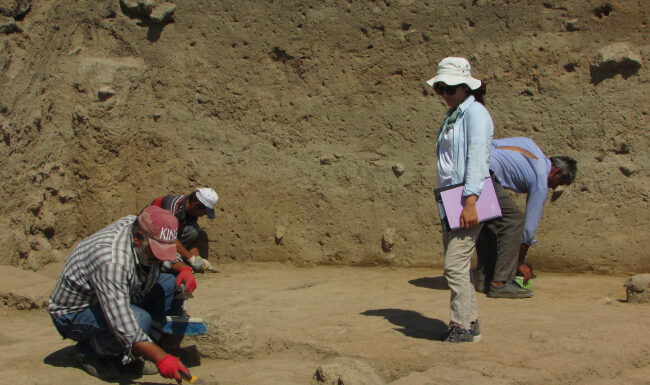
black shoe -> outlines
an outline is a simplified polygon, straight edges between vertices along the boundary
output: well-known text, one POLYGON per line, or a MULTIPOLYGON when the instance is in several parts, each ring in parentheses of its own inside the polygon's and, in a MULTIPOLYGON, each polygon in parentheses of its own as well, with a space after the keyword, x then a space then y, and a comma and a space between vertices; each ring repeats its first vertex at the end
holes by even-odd
POLYGON ((443 342, 457 343, 462 342, 473 342, 473 336, 471 331, 467 329, 463 328, 453 323, 450 327, 448 332, 446 336, 443 340, 443 342))
POLYGON ((530 298, 533 296, 533 292, 529 290, 522 288, 514 283, 512 282, 507 282, 502 286, 497 287, 491 282, 487 296, 493 298, 510 298, 514 299, 525 298, 530 298))
POLYGON ((471 322, 470 325, 470 331, 472 335, 472 341, 475 342, 479 341, 481 338, 481 334, 480 330, 479 321, 477 318, 476 320, 471 322))
POLYGON ((105 380, 114 380, 120 378, 120 372, 108 357, 104 357, 94 358, 87 357, 77 354, 76 357, 77 361, 81 364, 82 368, 91 375, 99 378, 105 380))

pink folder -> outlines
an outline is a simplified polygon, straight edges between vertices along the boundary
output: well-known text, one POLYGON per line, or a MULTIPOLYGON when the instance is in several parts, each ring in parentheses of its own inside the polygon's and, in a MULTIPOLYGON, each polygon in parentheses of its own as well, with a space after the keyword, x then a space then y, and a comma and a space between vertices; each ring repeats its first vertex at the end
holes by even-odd
MULTIPOLYGON (((464 185, 460 184, 437 189, 434 191, 437 202, 443 228, 444 232, 460 228, 460 218, 463 208, 464 199, 462 195, 464 185)), ((492 179, 488 177, 485 179, 484 186, 478 199, 476 205, 480 223, 491 219, 499 217, 502 215, 494 187, 492 179)))

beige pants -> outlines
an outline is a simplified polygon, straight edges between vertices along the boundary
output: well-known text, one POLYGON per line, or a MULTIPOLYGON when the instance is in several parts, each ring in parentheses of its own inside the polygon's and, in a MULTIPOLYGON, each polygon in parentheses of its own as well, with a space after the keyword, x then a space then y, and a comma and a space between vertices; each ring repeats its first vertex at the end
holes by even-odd
POLYGON ((478 318, 478 314, 474 287, 470 281, 470 273, 471 261, 475 248, 475 243, 484 224, 478 226, 467 230, 462 228, 448 232, 443 232, 443 243, 445 250, 445 268, 444 273, 451 291, 450 306, 450 320, 469 330, 470 323, 478 318))

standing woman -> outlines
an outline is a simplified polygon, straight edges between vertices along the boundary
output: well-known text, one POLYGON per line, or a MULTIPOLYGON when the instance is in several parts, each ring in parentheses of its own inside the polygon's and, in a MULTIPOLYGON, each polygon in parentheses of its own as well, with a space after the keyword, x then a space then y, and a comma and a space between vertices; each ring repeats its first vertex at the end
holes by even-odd
POLYGON ((489 160, 494 127, 492 119, 484 104, 485 85, 479 80, 472 77, 470 64, 465 58, 448 57, 439 62, 437 75, 427 82, 444 100, 450 108, 437 136, 436 151, 438 160, 437 171, 437 184, 438 188, 456 184, 463 184, 464 207, 460 217, 461 228, 443 233, 443 243, 445 251, 445 276, 451 290, 450 308, 451 318, 445 342, 465 342, 478 341, 480 337, 475 292, 470 280, 470 267, 476 241, 482 226, 479 221, 475 204, 482 191, 485 178, 489 177, 489 160))

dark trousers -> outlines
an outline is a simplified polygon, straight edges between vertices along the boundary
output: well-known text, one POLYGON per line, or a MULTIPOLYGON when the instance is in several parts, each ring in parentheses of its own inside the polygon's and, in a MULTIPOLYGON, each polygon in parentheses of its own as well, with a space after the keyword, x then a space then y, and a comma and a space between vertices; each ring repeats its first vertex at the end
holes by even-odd
POLYGON ((184 247, 188 250, 193 247, 199 236, 201 230, 197 222, 193 221, 188 221, 190 222, 186 223, 181 231, 178 235, 178 239, 184 247))
POLYGON ((497 178, 492 174, 495 190, 502 213, 502 217, 485 223, 476 243, 478 260, 476 273, 483 275, 486 289, 492 281, 502 281, 506 282, 514 280, 517 269, 520 245, 525 223, 525 216, 505 189, 500 184, 497 178))

